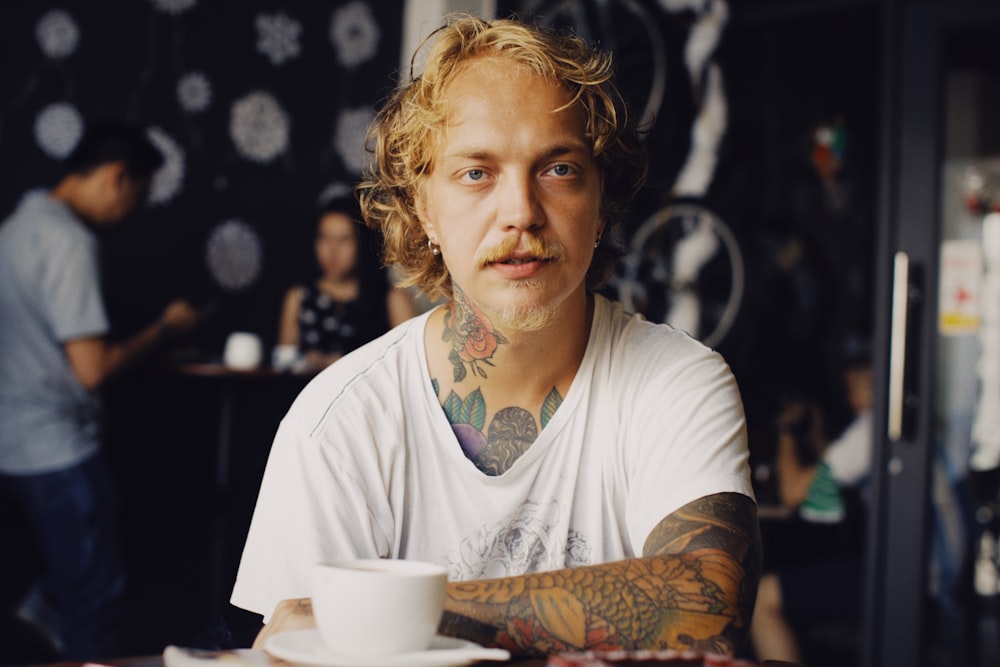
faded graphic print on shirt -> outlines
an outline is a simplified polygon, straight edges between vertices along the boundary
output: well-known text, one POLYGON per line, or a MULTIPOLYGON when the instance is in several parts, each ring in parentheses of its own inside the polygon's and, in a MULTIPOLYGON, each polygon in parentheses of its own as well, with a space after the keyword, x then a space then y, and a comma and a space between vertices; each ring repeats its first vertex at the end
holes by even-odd
POLYGON ((561 510, 557 501, 553 500, 545 504, 533 501, 526 501, 508 517, 491 525, 483 526, 463 540, 460 546, 439 562, 448 569, 448 578, 452 581, 511 576, 532 572, 591 564, 591 547, 585 535, 571 529, 563 536, 557 535, 561 510))

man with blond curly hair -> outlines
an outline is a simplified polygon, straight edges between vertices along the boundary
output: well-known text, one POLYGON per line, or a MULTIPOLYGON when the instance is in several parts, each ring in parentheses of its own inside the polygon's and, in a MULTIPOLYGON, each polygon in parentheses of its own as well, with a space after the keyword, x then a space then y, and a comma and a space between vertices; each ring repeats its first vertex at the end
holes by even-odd
POLYGON ((402 282, 444 302, 335 363, 308 385, 282 422, 272 448, 232 598, 233 604, 261 614, 266 622, 255 646, 284 630, 312 626, 308 571, 314 562, 354 557, 414 559, 444 564, 449 572, 448 598, 440 632, 530 656, 585 649, 673 648, 733 654, 745 640, 756 591, 760 546, 750 479, 744 414, 736 382, 721 357, 680 331, 634 316, 595 292, 609 276, 617 255, 612 236, 628 203, 644 182, 645 159, 636 129, 612 80, 612 59, 574 36, 553 34, 514 20, 487 21, 456 16, 430 39, 423 71, 389 97, 371 128, 376 162, 358 192, 367 223, 385 236, 385 261, 398 267, 402 282))

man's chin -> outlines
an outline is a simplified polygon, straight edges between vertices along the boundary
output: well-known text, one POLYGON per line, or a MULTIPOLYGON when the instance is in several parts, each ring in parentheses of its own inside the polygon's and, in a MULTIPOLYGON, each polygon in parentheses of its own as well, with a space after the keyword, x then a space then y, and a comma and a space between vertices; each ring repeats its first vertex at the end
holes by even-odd
POLYGON ((557 306, 550 304, 544 304, 532 299, 531 303, 521 303, 506 305, 490 313, 490 318, 495 327, 511 341, 515 340, 520 336, 535 333, 544 329, 555 320, 558 310, 557 306))

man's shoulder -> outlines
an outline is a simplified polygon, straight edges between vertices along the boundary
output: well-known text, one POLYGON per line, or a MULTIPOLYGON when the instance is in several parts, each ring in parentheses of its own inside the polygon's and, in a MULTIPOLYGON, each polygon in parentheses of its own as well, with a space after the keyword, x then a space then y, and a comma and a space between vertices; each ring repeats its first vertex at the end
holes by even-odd
POLYGON ((43 244, 71 249, 80 245, 87 247, 96 241, 96 237, 85 224, 73 215, 67 207, 40 190, 25 195, 15 209, 1 225, 6 231, 9 240, 30 239, 32 244, 43 244))
POLYGON ((418 391, 414 385, 421 380, 421 370, 426 367, 421 356, 421 346, 424 316, 419 316, 401 324, 388 332, 352 351, 323 370, 307 384, 294 403, 290 412, 305 423, 317 425, 334 412, 355 410, 366 405, 386 407, 393 401, 399 402, 418 391))
POLYGON ((719 355, 687 332, 669 324, 650 321, 640 313, 629 312, 621 303, 600 297, 598 309, 598 335, 606 337, 607 347, 614 354, 620 357, 638 356, 648 362, 653 356, 665 361, 671 359, 719 355))

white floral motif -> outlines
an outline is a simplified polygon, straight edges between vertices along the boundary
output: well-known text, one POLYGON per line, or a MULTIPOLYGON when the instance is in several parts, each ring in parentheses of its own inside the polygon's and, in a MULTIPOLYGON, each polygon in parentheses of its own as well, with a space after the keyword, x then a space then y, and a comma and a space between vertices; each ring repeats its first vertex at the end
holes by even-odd
POLYGON ((191 72, 182 76, 177 85, 177 96, 182 109, 190 113, 196 113, 206 110, 211 103, 212 93, 211 85, 206 77, 201 72, 191 72))
POLYGON ((337 9, 333 12, 330 28, 330 37, 337 54, 338 61, 345 67, 355 67, 370 59, 376 54, 380 37, 380 30, 375 18, 367 4, 356 0, 337 9))
POLYGON ((36 34, 40 47, 47 57, 55 59, 63 58, 73 53, 78 45, 80 34, 78 27, 70 14, 60 9, 54 9, 45 13, 39 20, 36 26, 36 34))
POLYGON ((150 127, 147 131, 147 135, 150 140, 160 151, 164 159, 163 164, 153 175, 147 200, 149 204, 158 205, 163 204, 173 199, 181 191, 185 172, 185 150, 164 131, 157 127, 150 127))
POLYGON ((74 149, 82 136, 84 125, 82 117, 75 107, 68 103, 60 102, 48 105, 40 112, 35 121, 34 130, 36 140, 44 152, 50 156, 59 159, 67 157, 74 149))
POLYGON ((346 168, 356 173, 362 173, 369 164, 372 155, 367 151, 364 141, 368 127, 374 118, 372 110, 366 107, 352 109, 344 109, 339 113, 334 139, 334 147, 346 168))
POLYGON ((302 29, 301 23, 280 12, 276 14, 261 14, 257 16, 255 23, 258 35, 257 44, 257 50, 268 57, 273 65, 279 65, 298 56, 301 51, 299 40, 302 29))
POLYGON ((159 11, 175 15, 181 14, 197 4, 197 0, 151 0, 152 3, 159 11))
POLYGON ((557 534, 564 520, 557 501, 539 502, 527 500, 511 514, 491 525, 484 525, 465 537, 459 546, 437 562, 447 568, 449 580, 466 580, 507 576, 528 571, 540 571, 590 564, 591 548, 586 536, 568 527, 564 543, 558 539, 557 534))
POLYGON ((206 262, 212 276, 221 287, 233 291, 237 291, 247 288, 255 282, 261 271, 263 260, 263 246, 257 233, 246 223, 240 220, 232 219, 219 224, 210 234, 206 247, 206 262))
POLYGON ((248 159, 264 163, 272 161, 287 149, 290 135, 290 121, 288 115, 272 95, 257 90, 236 101, 233 105, 231 113, 230 134, 235 146, 242 156, 248 159))

